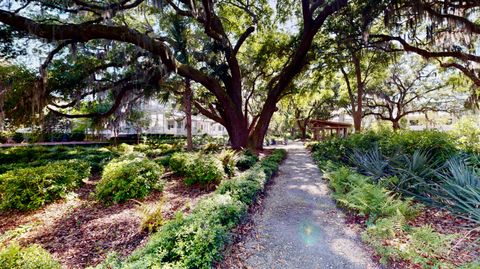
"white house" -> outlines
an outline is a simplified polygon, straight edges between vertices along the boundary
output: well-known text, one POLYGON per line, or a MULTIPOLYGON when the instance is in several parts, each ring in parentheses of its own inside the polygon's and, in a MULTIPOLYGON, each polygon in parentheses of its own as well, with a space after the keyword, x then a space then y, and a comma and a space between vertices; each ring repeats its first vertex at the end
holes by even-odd
MULTIPOLYGON (((162 104, 156 100, 152 100, 147 103, 143 104, 141 108, 146 114, 146 116, 149 120, 149 124, 148 127, 144 129, 142 133, 153 134, 171 134, 177 136, 186 135, 186 122, 185 115, 183 112, 176 110, 170 108, 169 104, 162 104)), ((192 135, 198 135, 207 134, 213 136, 224 136, 228 134, 224 126, 202 115, 192 115, 192 135)), ((125 122, 120 125, 120 134, 135 134, 136 130, 132 126, 128 126, 125 122)))

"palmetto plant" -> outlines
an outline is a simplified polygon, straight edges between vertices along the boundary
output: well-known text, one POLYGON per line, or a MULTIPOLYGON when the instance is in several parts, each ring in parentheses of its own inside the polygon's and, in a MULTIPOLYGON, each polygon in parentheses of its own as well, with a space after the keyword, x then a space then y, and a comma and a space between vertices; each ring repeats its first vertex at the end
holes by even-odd
POLYGON ((411 155, 404 154, 400 156, 392 161, 392 170, 394 174, 399 180, 397 187, 399 190, 408 194, 416 196, 419 194, 423 196, 424 192, 431 190, 432 184, 436 179, 436 167, 438 167, 438 162, 434 160, 428 151, 417 150, 411 155))
POLYGON ((480 174, 478 170, 468 164, 468 160, 458 158, 454 158, 447 161, 444 169, 437 174, 441 182, 437 184, 439 191, 436 198, 451 211, 459 214, 467 218, 480 224, 480 174))
POLYGON ((354 149, 350 158, 350 162, 356 167, 360 173, 373 177, 374 181, 378 182, 381 178, 389 175, 390 167, 389 162, 382 154, 377 144, 372 149, 364 151, 354 149))

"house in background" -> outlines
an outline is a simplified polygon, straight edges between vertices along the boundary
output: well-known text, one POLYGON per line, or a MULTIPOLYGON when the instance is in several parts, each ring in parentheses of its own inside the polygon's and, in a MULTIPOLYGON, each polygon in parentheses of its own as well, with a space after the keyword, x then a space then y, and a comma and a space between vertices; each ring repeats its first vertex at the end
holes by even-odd
POLYGON ((427 113, 416 113, 405 116, 406 121, 405 124, 408 129, 413 130, 427 130, 450 131, 453 129, 455 123, 459 121, 461 118, 450 113, 444 112, 429 112, 427 113))
MULTIPOLYGON (((169 104, 163 104, 155 100, 151 100, 142 105, 140 109, 145 113, 146 120, 148 124, 143 130, 142 133, 147 134, 168 134, 176 136, 186 136, 186 120, 183 112, 171 108, 169 104)), ((224 126, 200 114, 192 116, 192 135, 201 135, 206 134, 212 136, 226 136, 228 134, 224 126)), ((133 126, 129 126, 125 121, 120 124, 120 129, 119 134, 121 135, 136 134, 136 130, 133 126)), ((112 136, 113 134, 110 130, 106 136, 112 136)))
MULTIPOLYGON (((461 121, 463 118, 475 116, 474 112, 467 112, 460 115, 456 115, 446 112, 430 112, 426 113, 415 113, 405 116, 401 124, 402 128, 416 131, 427 130, 450 131, 455 128, 455 124, 461 121)), ((386 125, 390 126, 390 122, 386 121, 381 121, 372 116, 366 116, 362 122, 362 126, 367 129, 381 122, 386 125)), ((343 122, 353 124, 353 119, 347 112, 341 111, 336 116, 331 119, 332 121, 343 122)), ((480 118, 477 122, 478 127, 480 130, 480 118)))

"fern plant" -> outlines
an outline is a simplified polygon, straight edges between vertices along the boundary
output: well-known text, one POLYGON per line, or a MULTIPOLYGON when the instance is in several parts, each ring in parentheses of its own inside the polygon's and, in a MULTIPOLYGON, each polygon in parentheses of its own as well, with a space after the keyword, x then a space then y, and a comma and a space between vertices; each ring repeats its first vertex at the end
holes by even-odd
POLYGON ((147 230, 150 232, 155 231, 164 224, 165 221, 163 217, 163 212, 162 208, 165 202, 165 198, 161 198, 158 202, 152 205, 147 204, 136 201, 138 202, 137 210, 141 216, 141 222, 140 226, 142 230, 147 230))

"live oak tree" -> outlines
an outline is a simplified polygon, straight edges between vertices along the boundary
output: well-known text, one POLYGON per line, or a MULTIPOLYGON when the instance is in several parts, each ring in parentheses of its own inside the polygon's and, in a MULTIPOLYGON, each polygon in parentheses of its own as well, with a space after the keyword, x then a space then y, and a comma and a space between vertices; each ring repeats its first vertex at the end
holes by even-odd
POLYGON ((327 38, 323 45, 323 49, 326 50, 329 56, 329 69, 337 71, 343 81, 342 86, 346 93, 348 104, 347 108, 353 119, 355 132, 361 132, 365 108, 364 101, 367 89, 380 80, 383 70, 388 64, 390 55, 371 45, 365 37, 372 28, 378 27, 378 21, 375 20, 381 15, 385 8, 382 2, 378 2, 376 8, 371 8, 367 10, 354 5, 350 5, 342 10, 334 17, 329 18, 322 33, 323 38, 333 35, 333 38, 327 38))
POLYGON ((327 120, 333 117, 335 112, 343 104, 339 97, 339 86, 330 76, 332 72, 321 72, 318 69, 320 63, 318 61, 313 64, 311 68, 305 72, 295 80, 291 94, 280 102, 279 111, 283 114, 285 119, 289 122, 290 127, 298 130, 302 140, 307 139, 308 126, 313 119, 327 120))
MULTIPOLYGON (((100 68, 110 62, 101 57, 98 66, 93 66, 90 74, 103 69, 102 76, 95 77, 105 83, 104 77, 114 67, 122 75, 108 81, 110 88, 115 88, 115 101, 111 109, 105 114, 111 114, 131 91, 139 91, 146 87, 160 87, 162 80, 172 72, 204 87, 214 100, 211 107, 200 107, 200 111, 205 115, 224 125, 227 130, 234 148, 246 147, 261 148, 272 116, 276 109, 276 105, 293 80, 309 62, 308 56, 315 36, 327 19, 348 4, 357 5, 362 9, 369 10, 378 5, 378 1, 354 1, 340 0, 318 1, 277 1, 279 5, 289 6, 290 15, 295 14, 299 24, 294 30, 291 52, 281 67, 274 72, 265 84, 265 100, 257 120, 250 121, 244 111, 244 77, 241 66, 249 63, 239 62, 240 55, 250 53, 244 49, 245 42, 253 33, 267 31, 274 22, 271 8, 268 1, 220 1, 204 0, 200 1, 168 0, 163 1, 125 0, 111 1, 104 4, 94 1, 78 0, 62 1, 31 0, 19 1, 9 7, 5 7, 0 10, 0 22, 16 31, 55 45, 40 71, 47 71, 52 58, 62 55, 69 49, 72 56, 77 48, 87 46, 91 54, 100 56, 120 47, 136 51, 122 55, 126 60, 119 63, 124 65, 108 68, 100 68), (183 63, 175 57, 175 49, 170 42, 171 38, 166 30, 171 25, 171 16, 182 16, 187 22, 188 28, 195 32, 195 38, 190 45, 192 63, 183 63), (131 72, 124 71, 135 65, 131 72)), ((97 114, 84 115, 64 113, 50 106, 54 110, 67 116, 81 117, 88 116, 105 116, 97 114)), ((87 94, 84 87, 83 93, 75 95, 75 101, 87 94)), ((55 90, 44 92, 50 95, 55 95, 55 90)), ((57 107, 65 104, 56 103, 57 107)))
POLYGON ((453 112, 459 107, 455 104, 461 104, 452 89, 446 81, 447 75, 439 76, 436 66, 426 63, 417 57, 405 56, 398 59, 389 68, 387 78, 379 85, 367 91, 365 100, 366 106, 365 115, 372 115, 379 119, 391 122, 394 130, 400 129, 400 121, 408 115, 416 113, 424 113, 435 111, 453 112))
POLYGON ((31 101, 27 102, 26 100, 30 99, 35 103, 32 85, 34 85, 36 81, 35 74, 26 68, 18 65, 4 64, 0 63, 0 131, 2 131, 14 122, 18 125, 28 124, 33 118, 37 118, 37 116, 34 112, 36 107, 32 107, 31 101))
POLYGON ((394 0, 389 4, 383 17, 386 27, 378 31, 370 32, 369 39, 371 43, 383 44, 383 49, 395 50, 399 49, 416 54, 433 61, 443 68, 460 71, 474 83, 471 92, 470 102, 478 104, 480 93, 480 71, 478 67, 480 63, 480 57, 477 49, 480 43, 480 1, 474 0, 394 0))

